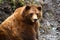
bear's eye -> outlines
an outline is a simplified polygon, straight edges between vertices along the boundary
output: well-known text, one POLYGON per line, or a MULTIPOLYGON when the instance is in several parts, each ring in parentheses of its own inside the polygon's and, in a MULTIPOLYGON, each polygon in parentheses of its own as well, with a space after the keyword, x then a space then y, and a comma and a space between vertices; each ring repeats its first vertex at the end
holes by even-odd
POLYGON ((30 16, 34 15, 32 14, 34 13, 30 13, 30 16))
POLYGON ((36 15, 39 15, 37 12, 36 15))

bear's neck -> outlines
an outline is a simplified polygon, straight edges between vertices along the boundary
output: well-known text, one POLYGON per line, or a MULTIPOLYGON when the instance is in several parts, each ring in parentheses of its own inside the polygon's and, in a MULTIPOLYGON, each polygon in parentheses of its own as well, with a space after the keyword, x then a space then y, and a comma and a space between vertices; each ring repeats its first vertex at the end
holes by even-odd
POLYGON ((16 18, 15 17, 16 20, 19 24, 22 23, 30 25, 33 25, 37 23, 38 22, 31 22, 31 20, 25 18, 20 15, 15 16, 16 18), (17 18, 17 16, 18 16, 18 17, 17 18))

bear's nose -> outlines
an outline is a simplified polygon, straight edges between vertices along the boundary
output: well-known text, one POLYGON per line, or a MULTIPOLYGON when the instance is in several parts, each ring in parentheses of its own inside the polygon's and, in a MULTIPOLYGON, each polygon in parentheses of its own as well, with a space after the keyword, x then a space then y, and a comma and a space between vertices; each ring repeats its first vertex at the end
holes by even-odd
POLYGON ((38 21, 36 20, 38 19, 34 19, 34 22, 38 21))

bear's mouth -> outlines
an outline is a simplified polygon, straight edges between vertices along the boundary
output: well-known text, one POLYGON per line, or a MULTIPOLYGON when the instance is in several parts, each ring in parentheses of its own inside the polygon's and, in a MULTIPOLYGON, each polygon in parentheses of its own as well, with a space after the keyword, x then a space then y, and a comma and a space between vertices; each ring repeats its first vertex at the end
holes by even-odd
POLYGON ((30 21, 34 22, 33 23, 38 21, 38 19, 34 19, 30 21))

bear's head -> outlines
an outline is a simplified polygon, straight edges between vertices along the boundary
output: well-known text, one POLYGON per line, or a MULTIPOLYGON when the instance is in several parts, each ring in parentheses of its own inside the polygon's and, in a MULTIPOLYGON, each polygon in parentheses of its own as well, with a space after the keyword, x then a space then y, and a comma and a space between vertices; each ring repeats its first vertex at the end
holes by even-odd
POLYGON ((27 20, 25 21, 34 22, 32 23, 37 22, 37 20, 39 20, 42 16, 42 6, 31 5, 27 5, 24 10, 23 15, 23 17, 27 20))

